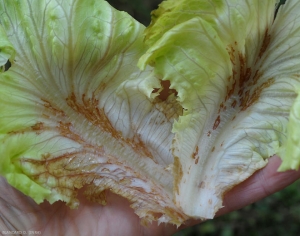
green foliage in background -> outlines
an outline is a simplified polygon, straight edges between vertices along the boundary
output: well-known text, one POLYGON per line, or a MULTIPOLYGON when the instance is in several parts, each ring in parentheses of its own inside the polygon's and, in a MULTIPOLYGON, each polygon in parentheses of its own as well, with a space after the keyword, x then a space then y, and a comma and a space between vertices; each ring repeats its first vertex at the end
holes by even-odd
MULTIPOLYGON (((231 236, 236 235, 257 236, 278 236, 284 235, 291 236, 298 236, 300 233, 300 181, 295 182, 295 183, 283 190, 258 202, 239 210, 215 219, 181 231, 173 236, 231 236)), ((108 2, 116 8, 127 12, 146 26, 150 23, 150 12, 157 7, 161 0, 109 0, 108 2)), ((280 4, 284 4, 285 0, 281 0, 280 4)))

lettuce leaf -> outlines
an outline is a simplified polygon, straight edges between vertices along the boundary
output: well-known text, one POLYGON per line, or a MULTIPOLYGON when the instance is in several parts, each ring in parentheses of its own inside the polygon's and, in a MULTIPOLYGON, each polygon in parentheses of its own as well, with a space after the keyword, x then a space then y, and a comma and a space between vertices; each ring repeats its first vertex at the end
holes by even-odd
MULTIPOLYGON (((211 218, 221 206, 223 194, 233 186, 251 176, 256 170, 265 166, 268 158, 277 153, 289 143, 286 139, 289 111, 296 97, 299 84, 299 63, 298 59, 299 45, 299 15, 296 10, 300 7, 298 1, 288 1, 280 10, 274 22, 274 17, 277 1, 176 1, 169 0, 161 4, 159 9, 153 13, 154 20, 145 33, 149 48, 139 61, 139 65, 142 69, 148 64, 153 66, 157 75, 164 81, 170 81, 170 88, 177 91, 179 101, 184 110, 183 114, 174 124, 172 130, 175 134, 173 145, 173 154, 177 161, 174 167, 175 178, 174 187, 176 204, 181 206, 189 216, 211 218)), ((299 162, 287 168, 298 168, 299 162)), ((299 160, 299 155, 295 153, 294 158, 299 160)), ((289 160, 283 155, 284 162, 289 160)))
POLYGON ((12 67, 0 74, 0 172, 10 184, 31 197, 39 203, 45 199, 51 202, 62 200, 75 209, 79 203, 76 197, 78 189, 86 185, 86 194, 89 199, 105 204, 104 191, 108 189, 131 200, 137 213, 146 220, 160 219, 178 224, 187 217, 172 201, 172 184, 173 178, 170 170, 166 170, 173 160, 170 148, 173 136, 171 132, 172 122, 177 112, 171 100, 167 103, 155 102, 154 88, 159 88, 160 84, 150 68, 141 72, 136 65, 139 57, 145 52, 142 33, 145 27, 133 19, 126 13, 115 10, 105 1, 70 0, 66 1, 49 0, 37 1, 0 1, 1 26, 0 39, 2 66, 8 58, 12 67))
POLYGON ((5 0, 0 2, 0 153, 0 172, 10 184, 31 197, 38 203, 47 200, 51 203, 62 199, 72 208, 78 207, 77 191, 84 186, 87 199, 105 204, 105 190, 110 190, 130 200, 135 211, 145 221, 169 222, 179 225, 189 218, 211 218, 221 206, 224 193, 253 174, 257 170, 265 166, 269 157, 279 153, 284 160, 281 169, 299 168, 298 122, 299 88, 300 17, 298 11, 300 4, 294 0, 288 0, 278 13, 274 21, 277 1, 253 1, 223 0, 213 1, 191 0, 170 0, 163 2, 153 14, 153 21, 147 29, 127 14, 116 10, 103 0, 47 0, 33 1, 5 0), (8 70, 7 61, 12 65, 8 70))

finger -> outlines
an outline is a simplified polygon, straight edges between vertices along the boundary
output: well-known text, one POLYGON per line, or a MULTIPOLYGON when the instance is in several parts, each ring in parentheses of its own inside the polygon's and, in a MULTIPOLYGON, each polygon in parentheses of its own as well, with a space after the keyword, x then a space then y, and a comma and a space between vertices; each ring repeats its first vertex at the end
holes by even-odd
POLYGON ((224 200, 224 207, 216 215, 221 215, 241 208, 255 202, 260 200, 282 189, 291 184, 295 181, 300 178, 300 171, 292 171, 278 172, 277 170, 281 163, 280 157, 274 156, 270 160, 266 167, 258 171, 248 179, 239 185, 235 187, 226 194, 224 200))
MULTIPOLYGON (((292 171, 278 172, 277 170, 281 163, 281 158, 274 156, 270 158, 268 163, 266 167, 256 172, 249 178, 226 193, 223 202, 224 207, 217 212, 216 217, 239 209, 262 199, 286 187, 294 182, 300 178, 300 171, 292 171)), ((182 229, 194 225, 201 223, 201 220, 190 220, 184 225, 179 228, 182 229)))

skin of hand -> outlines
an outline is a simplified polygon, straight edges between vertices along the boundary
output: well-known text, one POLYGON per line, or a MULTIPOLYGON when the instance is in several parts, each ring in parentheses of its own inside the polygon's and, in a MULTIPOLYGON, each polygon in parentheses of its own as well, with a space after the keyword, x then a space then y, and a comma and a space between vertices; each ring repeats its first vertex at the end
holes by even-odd
MULTIPOLYGON (((155 222, 146 226, 141 225, 138 217, 130 207, 130 203, 125 199, 112 193, 107 190, 107 205, 103 206, 87 201, 82 193, 79 193, 80 205, 77 210, 72 210, 62 202, 57 202, 51 205, 47 202, 38 205, 31 199, 10 186, 7 183, 2 176, 0 179, 0 231, 11 231, 15 230, 20 231, 39 231, 41 236, 56 235, 60 236, 77 235, 87 235, 98 236, 106 235, 119 236, 134 235, 132 236, 160 235, 164 236, 171 235, 184 228, 201 223, 200 221, 192 220, 178 228, 174 225, 164 224, 159 225, 155 222)), ((281 162, 278 157, 274 156, 269 161, 268 165, 264 168, 258 171, 248 179, 239 185, 235 187, 225 195, 224 202, 224 207, 216 214, 219 216, 246 206, 284 188, 300 178, 300 171, 296 171, 276 172, 281 162)))

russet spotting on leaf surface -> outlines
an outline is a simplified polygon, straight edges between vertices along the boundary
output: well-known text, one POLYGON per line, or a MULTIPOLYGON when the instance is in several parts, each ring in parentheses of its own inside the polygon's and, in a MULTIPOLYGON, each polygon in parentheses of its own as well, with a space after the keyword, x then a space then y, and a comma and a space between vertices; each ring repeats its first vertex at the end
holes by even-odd
POLYGON ((257 170, 265 166, 269 157, 277 153, 284 159, 280 170, 299 168, 299 102, 300 4, 297 0, 288 0, 275 14, 279 1, 239 0, 170 0, 162 2, 157 10, 152 13, 152 22, 147 28, 125 13, 116 10, 103 0, 44 0, 38 1, 0 0, 0 172, 10 184, 34 199, 38 203, 46 200, 50 202, 61 200, 74 209, 78 206, 77 191, 85 185, 85 195, 90 200, 105 204, 105 190, 109 190, 130 200, 135 211, 145 222, 155 220, 179 225, 191 218, 213 218, 217 210, 221 208, 224 193, 250 176, 257 170))

